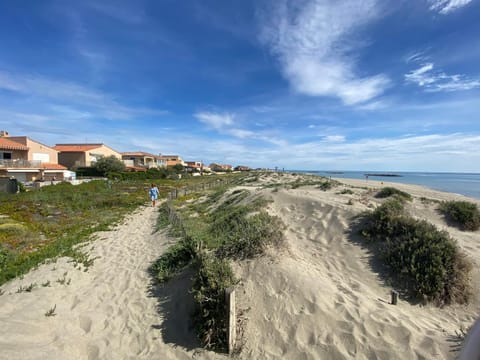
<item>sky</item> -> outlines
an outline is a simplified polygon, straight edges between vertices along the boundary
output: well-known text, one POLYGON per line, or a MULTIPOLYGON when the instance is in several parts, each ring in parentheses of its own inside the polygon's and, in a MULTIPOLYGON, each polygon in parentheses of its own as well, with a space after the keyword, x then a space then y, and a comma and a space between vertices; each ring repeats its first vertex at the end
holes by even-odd
POLYGON ((155 154, 180 154, 184 160, 285 169, 480 172, 480 0, 137 0, 133 1, 7 0, 0 2, 0 128, 15 136, 26 136, 50 146, 60 143, 103 143, 120 152, 143 151, 155 154))

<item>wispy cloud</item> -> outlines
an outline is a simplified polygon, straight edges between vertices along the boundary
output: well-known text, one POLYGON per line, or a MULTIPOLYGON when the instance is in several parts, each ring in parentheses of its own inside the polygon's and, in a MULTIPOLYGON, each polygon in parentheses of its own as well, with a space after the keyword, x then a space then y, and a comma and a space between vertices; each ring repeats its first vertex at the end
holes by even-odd
POLYGON ((313 96, 332 96, 340 98, 344 103, 349 105, 367 101, 383 93, 389 84, 389 80, 386 75, 380 74, 367 77, 358 76, 355 70, 356 64, 354 53, 358 55, 358 51, 363 46, 356 36, 357 32, 361 31, 362 27, 376 19, 380 15, 377 2, 373 0, 358 1, 354 0, 335 1, 321 0, 307 0, 303 2, 285 0, 274 2, 276 8, 268 10, 262 17, 263 25, 261 40, 268 45, 273 53, 279 59, 284 77, 289 81, 294 90, 300 93, 313 96))
POLYGON ((452 91, 469 90, 480 87, 480 80, 476 79, 471 79, 464 75, 457 74, 449 75, 441 71, 436 71, 433 63, 426 63, 417 69, 405 74, 405 79, 407 83, 413 83, 424 88, 428 91, 434 92, 443 91, 452 91))
POLYGON ((441 14, 445 15, 450 13, 456 10, 469 4, 472 0, 427 0, 430 5, 430 10, 435 11, 441 14))
POLYGON ((429 60, 429 56, 427 54, 428 50, 423 50, 411 53, 410 53, 404 57, 406 63, 417 62, 424 62, 429 60))
POLYGON ((135 25, 143 23, 146 19, 146 15, 141 6, 141 1, 130 2, 126 2, 122 1, 120 5, 117 0, 113 2, 103 1, 101 2, 97 1, 88 1, 83 3, 85 6, 105 16, 107 16, 126 24, 135 25))
POLYGON ((235 114, 228 113, 206 112, 196 112, 193 116, 201 122, 223 134, 226 134, 240 139, 257 140, 277 145, 285 145, 285 142, 262 132, 241 128, 240 123, 236 118, 235 114))
POLYGON ((69 108, 71 113, 82 114, 82 117, 89 113, 92 117, 122 120, 126 120, 141 116, 146 116, 165 115, 167 111, 140 107, 133 107, 123 104, 119 101, 109 94, 74 82, 57 80, 37 75, 27 74, 22 74, 0 71, 0 90, 7 90, 19 97, 23 98, 27 96, 31 104, 35 103, 40 104, 42 108, 49 106, 52 111, 57 106, 64 109, 69 108))

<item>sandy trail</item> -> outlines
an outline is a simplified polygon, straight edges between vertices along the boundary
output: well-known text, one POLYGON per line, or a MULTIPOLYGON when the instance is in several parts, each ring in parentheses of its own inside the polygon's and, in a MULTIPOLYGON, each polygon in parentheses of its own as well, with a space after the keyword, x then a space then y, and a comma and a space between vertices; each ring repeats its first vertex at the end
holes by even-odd
POLYGON ((4 294, 0 298, 0 359, 190 359, 195 355, 205 358, 222 357, 219 355, 196 351, 195 335, 190 326, 188 314, 191 310, 191 297, 188 293, 190 278, 189 274, 185 274, 172 284, 161 289, 152 287, 152 280, 147 270, 149 266, 169 245, 169 240, 163 233, 153 233, 158 212, 153 207, 142 207, 126 218, 124 222, 110 231, 97 234, 98 239, 87 244, 90 256, 96 258, 93 265, 86 272, 78 269, 65 257, 54 263, 43 265, 23 277, 10 282, 2 287, 4 294), (31 292, 16 292, 21 286, 25 287, 36 284, 31 292), (55 306, 55 316, 48 317, 44 314, 55 306))

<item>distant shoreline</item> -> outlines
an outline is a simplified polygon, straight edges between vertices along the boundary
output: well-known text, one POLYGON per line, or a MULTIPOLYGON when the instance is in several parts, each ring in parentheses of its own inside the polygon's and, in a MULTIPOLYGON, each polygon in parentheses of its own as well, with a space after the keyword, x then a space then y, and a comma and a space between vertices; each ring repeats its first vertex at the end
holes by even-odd
POLYGON ((354 179, 359 179, 365 181, 367 173, 369 175, 369 179, 373 181, 391 181, 408 184, 422 185, 436 190, 453 193, 475 198, 480 200, 480 173, 450 173, 428 172, 418 172, 384 171, 386 172, 372 170, 356 171, 332 170, 317 170, 313 171, 297 170, 293 171, 289 169, 289 172, 306 173, 313 175, 331 177, 354 179), (395 176, 384 176, 386 175, 397 175, 395 176))
POLYGON ((366 173, 365 176, 370 176, 387 177, 401 177, 403 176, 398 174, 382 173, 366 173))

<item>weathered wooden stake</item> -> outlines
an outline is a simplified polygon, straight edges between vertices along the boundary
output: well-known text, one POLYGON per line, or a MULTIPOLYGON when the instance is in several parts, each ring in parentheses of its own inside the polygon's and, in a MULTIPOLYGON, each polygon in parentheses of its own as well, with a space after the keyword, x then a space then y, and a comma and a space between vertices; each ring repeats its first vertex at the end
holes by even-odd
POLYGON ((235 292, 234 287, 228 287, 225 292, 227 305, 228 327, 227 333, 228 349, 228 353, 232 353, 235 347, 236 333, 236 322, 235 299, 235 292))
POLYGON ((398 292, 394 290, 392 290, 391 293, 391 304, 393 305, 397 305, 398 297, 398 292))

